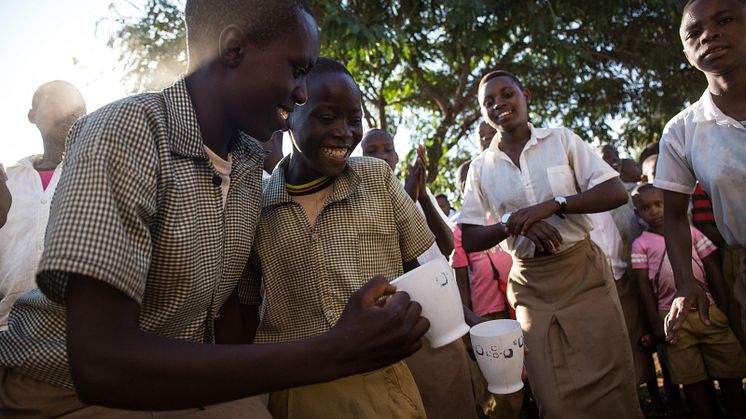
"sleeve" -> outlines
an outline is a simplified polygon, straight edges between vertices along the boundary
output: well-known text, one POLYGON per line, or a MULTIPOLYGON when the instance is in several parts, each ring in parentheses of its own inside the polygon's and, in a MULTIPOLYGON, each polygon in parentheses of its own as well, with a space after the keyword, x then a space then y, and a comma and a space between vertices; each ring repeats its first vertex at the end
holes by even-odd
POLYGON ((407 263, 415 260, 435 243, 435 237, 429 229, 423 216, 421 216, 411 198, 406 192, 400 182, 386 164, 382 163, 380 167, 384 175, 388 177, 387 185, 392 205, 392 209, 395 219, 395 224, 398 231, 400 249, 403 263, 407 263))
POLYGON ((694 227, 691 228, 692 243, 696 252, 700 259, 704 259, 718 249, 711 240, 700 231, 694 227))
POLYGON ((157 210, 157 182, 159 170, 158 155, 145 111, 140 104, 120 103, 101 110, 78 121, 70 132, 65 154, 65 164, 52 202, 46 235, 45 249, 38 269, 37 280, 40 290, 53 301, 63 304, 66 286, 71 274, 85 275, 102 281, 116 288, 140 304, 144 294, 152 247, 149 225, 157 210))
POLYGON ((467 177, 459 220, 460 224, 487 225, 487 218, 490 210, 486 198, 482 192, 481 187, 481 173, 484 160, 484 152, 471 163, 467 177))
POLYGON ((586 191, 608 180, 619 177, 619 173, 609 166, 593 149, 590 144, 582 140, 578 135, 565 128, 566 147, 569 162, 573 169, 575 175, 575 179, 581 192, 586 191))
POLYGON ((674 119, 667 124, 663 132, 660 143, 660 151, 657 162, 654 181, 654 186, 661 189, 686 194, 690 194, 694 191, 696 183, 696 179, 692 168, 685 155, 684 150, 685 136, 683 131, 684 119, 674 119))
MULTIPOLYGON (((252 251, 241 278, 237 286, 237 292, 240 304, 247 305, 260 305, 262 301, 262 278, 259 258, 255 246, 252 251)), ((258 230, 256 239, 259 236, 260 232, 258 230)))
POLYGON ((631 250, 631 255, 632 269, 649 269, 648 256, 642 239, 638 238, 633 242, 631 250))
POLYGON ((453 232, 454 240, 454 249, 451 255, 450 260, 451 267, 455 269, 458 268, 463 268, 468 266, 468 259, 467 255, 462 246, 462 234, 460 228, 456 227, 453 232))

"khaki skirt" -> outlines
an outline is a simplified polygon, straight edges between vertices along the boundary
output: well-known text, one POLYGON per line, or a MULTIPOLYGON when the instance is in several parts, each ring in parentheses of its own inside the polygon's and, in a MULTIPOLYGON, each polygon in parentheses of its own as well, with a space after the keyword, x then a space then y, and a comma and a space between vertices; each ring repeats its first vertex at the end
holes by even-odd
POLYGON ((625 323, 612 275, 602 251, 587 238, 559 254, 528 259, 514 259, 508 289, 509 302, 515 307, 517 319, 521 323, 528 349, 526 363, 533 392, 543 418, 643 418, 636 395, 635 374, 625 323))

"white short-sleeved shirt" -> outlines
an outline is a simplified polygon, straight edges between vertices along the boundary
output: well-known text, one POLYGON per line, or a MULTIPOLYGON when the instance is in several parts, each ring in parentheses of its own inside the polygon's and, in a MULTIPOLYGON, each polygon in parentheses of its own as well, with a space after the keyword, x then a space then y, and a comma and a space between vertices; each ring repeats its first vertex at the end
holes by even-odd
MULTIPOLYGON (((489 215, 498 220, 505 214, 560 196, 571 196, 618 176, 617 172, 601 159, 591 147, 570 130, 565 128, 536 128, 529 124, 531 135, 520 156, 520 168, 513 163, 508 155, 499 150, 500 132, 496 134, 489 148, 480 154, 471 162, 459 222, 465 224, 486 225, 489 215)), ((545 220, 556 228, 564 239, 560 251, 586 238, 591 230, 590 218, 582 214, 566 214, 564 219, 554 215, 545 220)), ((535 245, 525 237, 507 238, 508 248, 515 258, 533 258, 535 245)))
POLYGON ((746 246, 746 157, 746 129, 742 123, 724 114, 713 102, 710 92, 706 90, 700 99, 670 120, 665 127, 662 136, 654 185, 661 189, 688 194, 693 192, 698 180, 712 200, 713 210, 717 226, 726 242, 730 245, 746 246))

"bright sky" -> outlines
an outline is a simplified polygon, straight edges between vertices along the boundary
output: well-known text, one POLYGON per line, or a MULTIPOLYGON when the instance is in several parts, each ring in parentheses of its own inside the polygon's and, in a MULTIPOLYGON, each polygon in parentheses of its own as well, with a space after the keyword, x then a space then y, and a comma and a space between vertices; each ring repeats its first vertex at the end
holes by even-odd
MULTIPOLYGON (((89 112, 126 95, 121 83, 122 71, 116 59, 116 54, 105 45, 112 27, 111 23, 103 22, 96 24, 100 19, 115 16, 109 9, 110 0, 0 0, 0 55, 4 63, 0 68, 0 80, 3 92, 0 102, 0 124, 3 128, 3 134, 0 138, 0 162, 7 167, 26 156, 41 153, 43 149, 39 132, 27 119, 33 93, 38 86, 52 80, 61 79, 72 83, 80 90, 87 103, 89 112)), ((135 5, 144 4, 144 0, 123 1, 117 0, 116 4, 120 13, 138 15, 135 5)))

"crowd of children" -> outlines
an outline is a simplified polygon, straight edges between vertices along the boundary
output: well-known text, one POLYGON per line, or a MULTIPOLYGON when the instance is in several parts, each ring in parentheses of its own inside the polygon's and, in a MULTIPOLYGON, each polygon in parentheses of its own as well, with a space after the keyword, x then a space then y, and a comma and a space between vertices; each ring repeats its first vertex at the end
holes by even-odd
POLYGON ((680 33, 687 59, 708 78, 708 88, 701 98, 668 122, 660 142, 647 147, 637 160, 621 159, 615 146, 604 144, 596 150, 569 129, 535 127, 529 120, 532 93, 517 75, 503 70, 487 71, 478 85, 478 154, 458 169, 460 205, 448 201, 454 190, 434 196, 426 184, 426 149, 418 146, 400 181, 396 172, 399 159, 391 133, 375 128, 364 133, 362 95, 353 75, 339 62, 319 56, 320 34, 310 8, 303 0, 188 0, 185 5, 189 70, 170 87, 120 100, 85 116, 85 104, 74 86, 57 81, 38 88, 28 119, 39 127, 46 153, 0 172, 0 331, 0 382, 0 417, 67 417, 426 418, 614 418, 673 417, 682 412, 679 385, 690 414, 695 418, 746 417, 744 311, 746 284, 746 1, 742 0, 689 0, 683 8, 680 33), (448 257, 457 281, 467 323, 510 318, 520 321, 527 347, 525 388, 511 395, 491 395, 466 337, 433 349, 423 337, 429 326, 419 305, 387 282, 433 259, 448 257), (658 388, 653 352, 665 378, 665 401, 658 388), (281 131, 288 131, 292 152, 283 157, 281 131), (643 383, 650 402, 640 403, 643 383), (363 156, 351 156, 359 144, 363 156))

